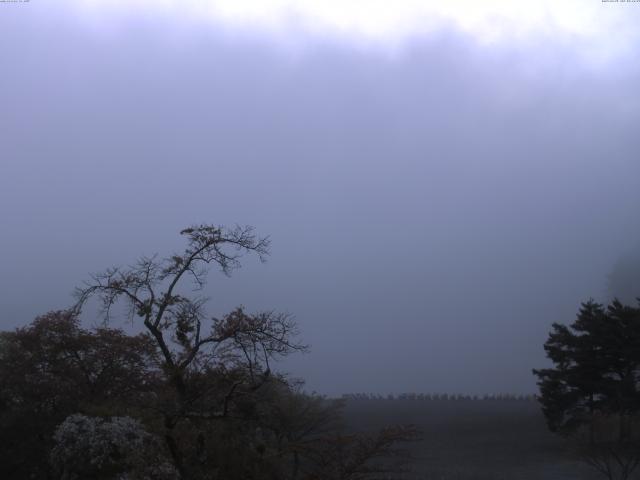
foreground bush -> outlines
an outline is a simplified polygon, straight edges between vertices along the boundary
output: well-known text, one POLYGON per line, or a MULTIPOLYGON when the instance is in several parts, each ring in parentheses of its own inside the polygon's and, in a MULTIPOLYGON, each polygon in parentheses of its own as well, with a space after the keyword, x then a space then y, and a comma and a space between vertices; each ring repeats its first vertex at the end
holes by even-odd
POLYGON ((53 471, 61 480, 100 479, 108 479, 115 478, 131 480, 176 480, 179 476, 164 454, 162 444, 157 438, 145 431, 140 422, 129 417, 115 417, 104 419, 76 414, 67 418, 56 430, 53 437, 54 446, 49 457, 53 471))

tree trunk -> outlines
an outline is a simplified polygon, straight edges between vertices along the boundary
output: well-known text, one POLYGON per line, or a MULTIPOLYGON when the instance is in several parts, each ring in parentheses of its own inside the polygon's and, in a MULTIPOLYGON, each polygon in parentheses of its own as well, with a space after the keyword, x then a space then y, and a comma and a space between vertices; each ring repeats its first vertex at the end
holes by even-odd
POLYGON ((184 412, 186 401, 186 387, 184 380, 180 371, 174 371, 171 375, 171 382, 176 393, 175 408, 175 415, 165 415, 165 440, 172 457, 175 466, 179 473, 182 480, 188 480, 189 476, 186 472, 182 454, 178 445, 173 435, 173 431, 181 414, 184 412))
POLYGON ((174 437, 173 436, 173 430, 175 426, 175 420, 169 416, 165 416, 165 440, 173 461, 174 465, 182 480, 187 480, 188 477, 185 471, 182 456, 174 437))

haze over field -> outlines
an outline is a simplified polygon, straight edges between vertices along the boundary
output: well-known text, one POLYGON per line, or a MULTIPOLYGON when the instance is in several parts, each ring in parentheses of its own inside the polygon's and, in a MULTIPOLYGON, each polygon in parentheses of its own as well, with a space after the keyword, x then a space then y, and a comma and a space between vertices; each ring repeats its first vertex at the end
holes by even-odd
POLYGON ((580 302, 590 297, 607 300, 606 276, 620 256, 640 246, 640 135, 639 3, 563 2, 335 2, 78 1, 52 2, 33 0, 27 3, 0 3, 0 301, 3 330, 26 324, 39 314, 70 305, 72 290, 91 272, 134 261, 140 254, 168 254, 183 247, 178 232, 192 223, 249 224, 272 239, 272 255, 265 266, 250 257, 230 279, 212 273, 206 292, 216 316, 242 303, 248 310, 275 309, 294 313, 312 353, 289 358, 280 367, 307 380, 308 387, 329 395, 358 391, 534 392, 532 368, 545 365, 543 346, 552 321, 572 322, 580 302))

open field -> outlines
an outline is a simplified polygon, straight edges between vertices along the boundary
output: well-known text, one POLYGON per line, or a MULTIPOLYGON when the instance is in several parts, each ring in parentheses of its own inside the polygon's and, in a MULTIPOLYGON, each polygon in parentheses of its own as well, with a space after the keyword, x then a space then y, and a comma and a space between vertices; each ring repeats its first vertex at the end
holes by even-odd
POLYGON ((548 432, 538 404, 534 401, 477 400, 347 400, 345 414, 349 427, 358 430, 372 430, 391 424, 415 424, 420 430, 422 439, 408 446, 413 457, 412 472, 406 477, 415 480, 588 480, 601 478, 589 468, 574 460, 563 441, 548 432))

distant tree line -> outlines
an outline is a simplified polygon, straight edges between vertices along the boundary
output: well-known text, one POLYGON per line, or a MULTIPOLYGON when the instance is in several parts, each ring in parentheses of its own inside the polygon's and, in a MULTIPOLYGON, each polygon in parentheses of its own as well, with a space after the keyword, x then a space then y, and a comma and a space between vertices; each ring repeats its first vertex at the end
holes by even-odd
POLYGON ((341 398, 345 400, 387 400, 391 401, 396 400, 431 401, 535 401, 537 397, 533 394, 513 394, 503 393, 478 395, 438 393, 412 393, 390 394, 385 395, 370 393, 351 393, 343 394, 341 398))

